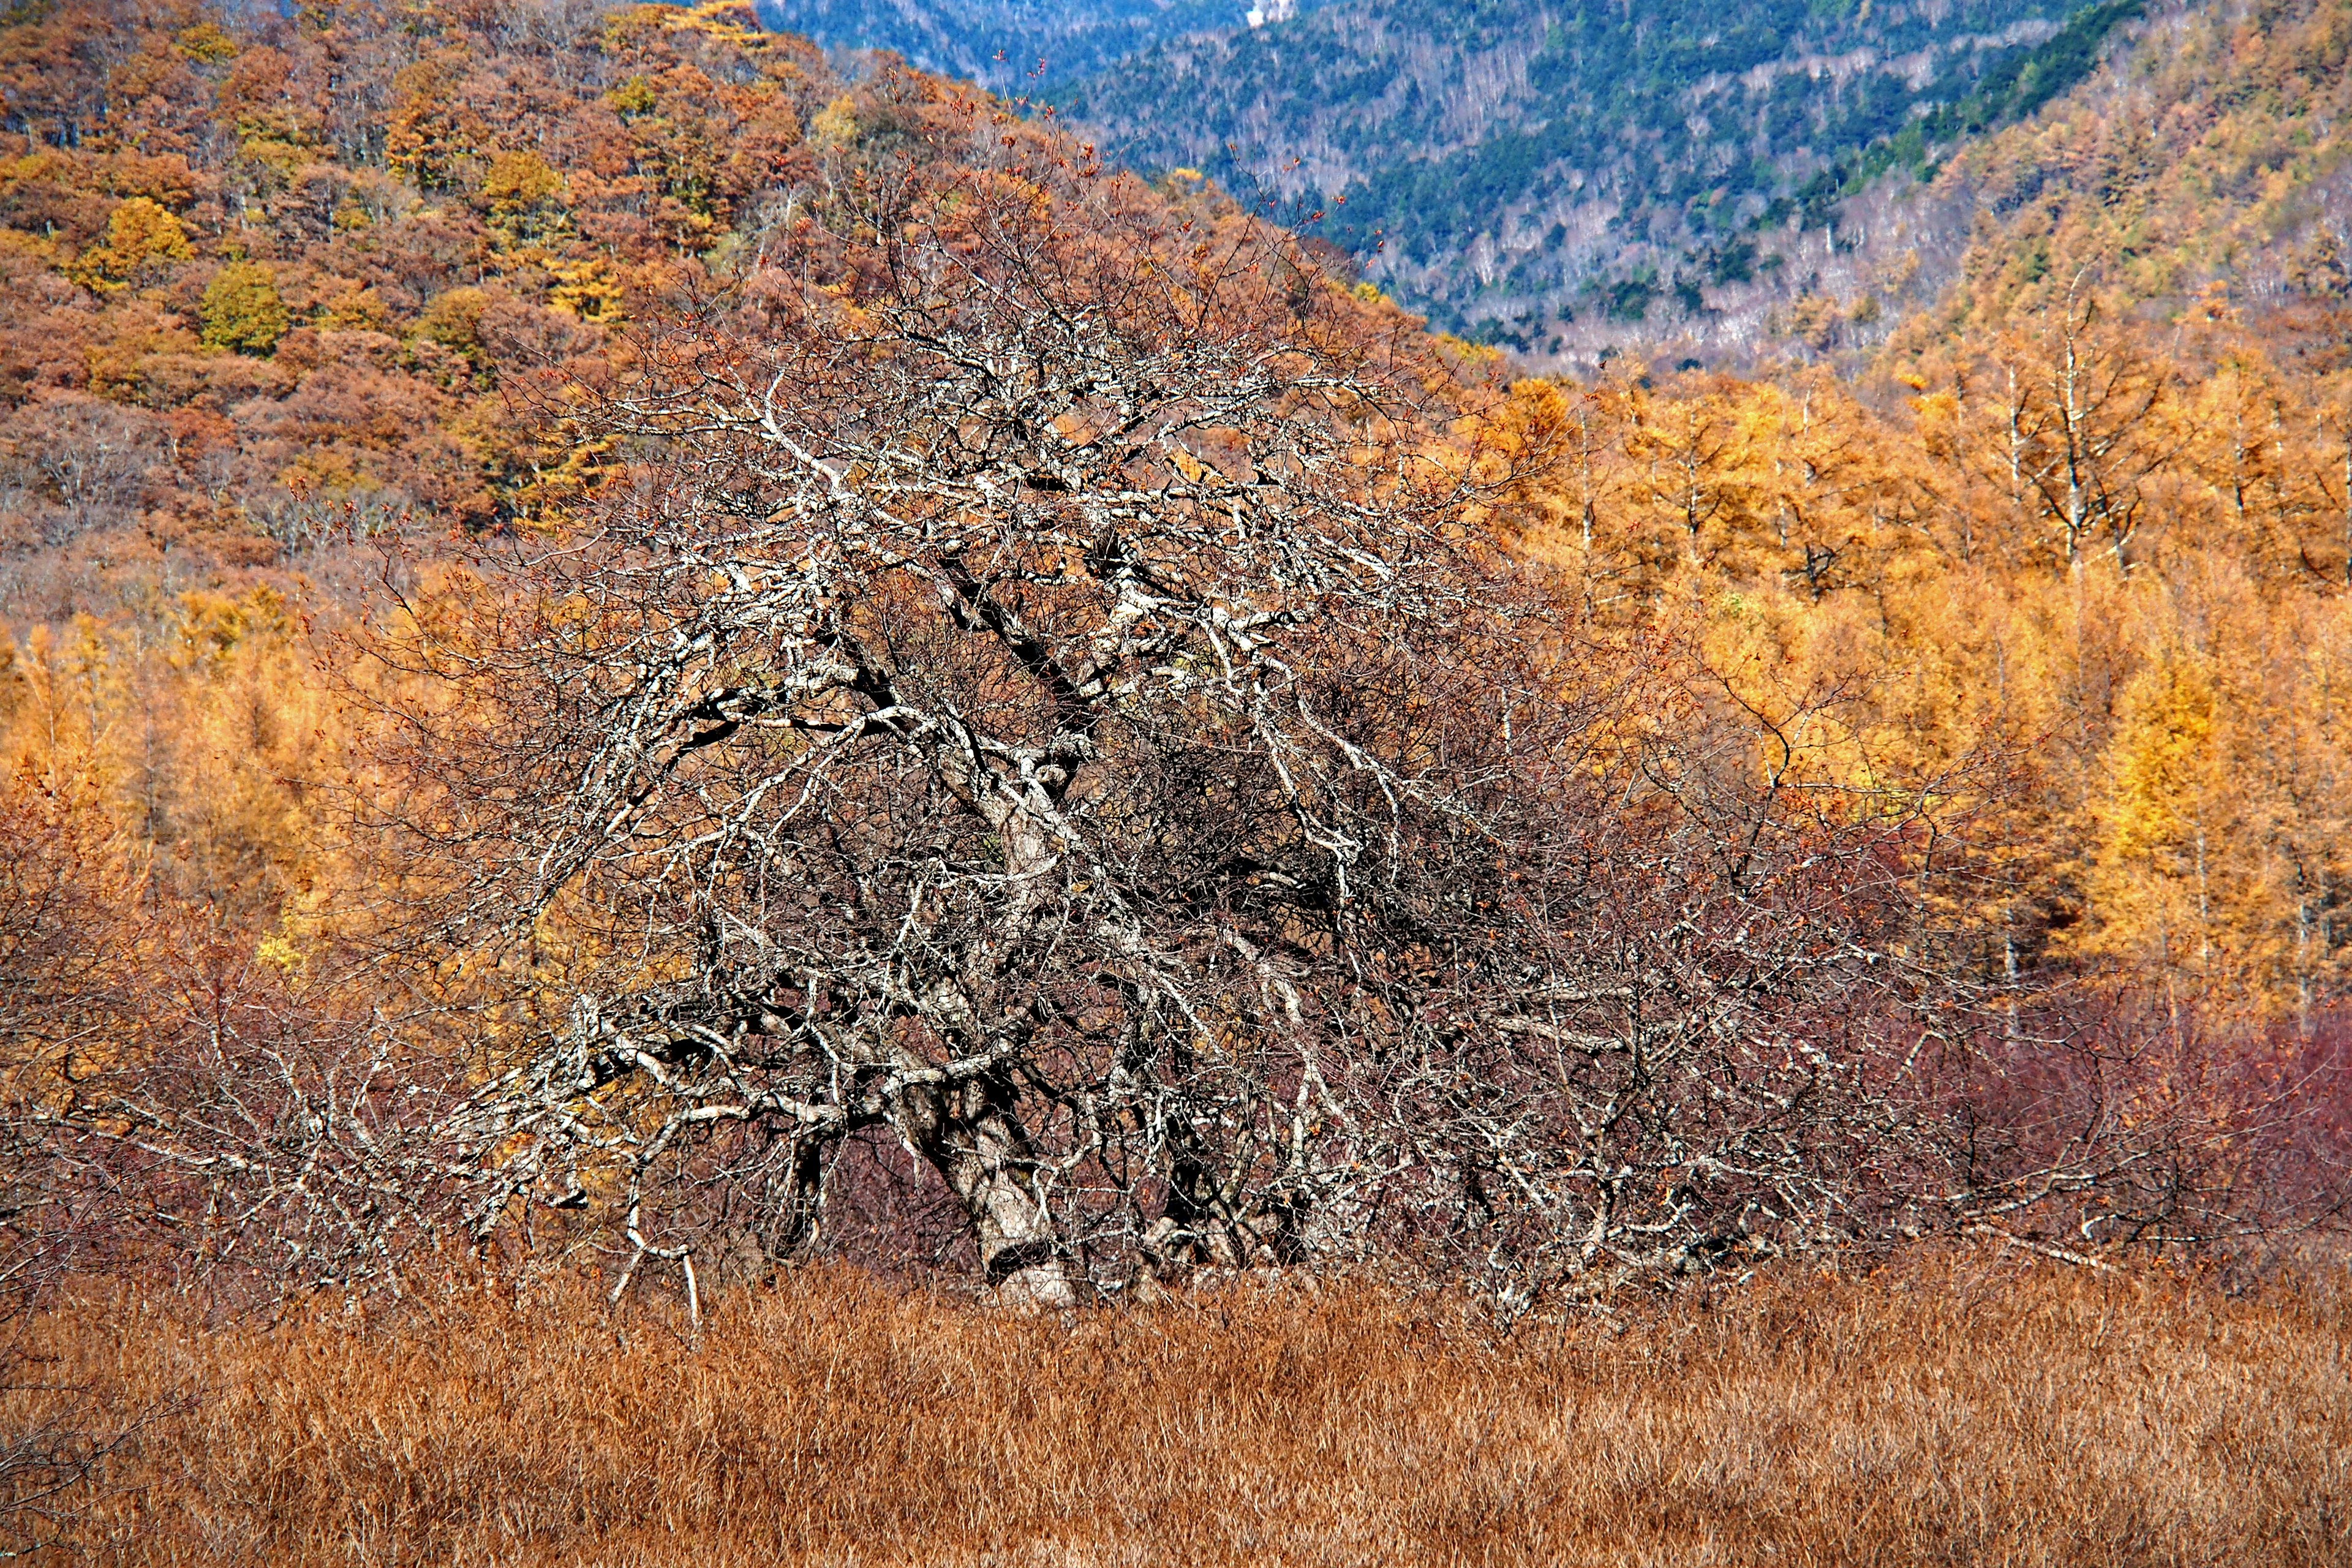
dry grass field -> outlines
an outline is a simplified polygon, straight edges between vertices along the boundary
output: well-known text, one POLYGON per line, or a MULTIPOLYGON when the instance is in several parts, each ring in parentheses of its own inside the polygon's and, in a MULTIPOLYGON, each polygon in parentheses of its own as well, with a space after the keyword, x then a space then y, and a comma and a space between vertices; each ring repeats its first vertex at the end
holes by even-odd
POLYGON ((1360 1289, 1239 1286, 1150 1307, 1031 1317, 816 1271, 719 1300, 694 1346, 656 1310, 472 1305, 388 1325, 341 1319, 199 1331, 169 1310, 89 1303, 45 1322, 52 1382, 155 1413, 70 1521, 77 1559, 121 1563, 902 1564, 1911 1563, 2352 1563, 2352 1383, 2345 1291, 2309 1280, 2234 1296, 2167 1275, 2106 1276, 1972 1258, 1918 1263, 1864 1278, 1790 1278, 1496 1335, 1458 1309, 1360 1289))

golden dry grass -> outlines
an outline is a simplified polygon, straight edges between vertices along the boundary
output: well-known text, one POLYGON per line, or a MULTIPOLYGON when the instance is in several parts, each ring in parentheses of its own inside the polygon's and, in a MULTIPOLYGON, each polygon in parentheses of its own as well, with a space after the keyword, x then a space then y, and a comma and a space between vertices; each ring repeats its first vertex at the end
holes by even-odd
POLYGON ((1160 1307, 1032 1318, 817 1271, 720 1300, 697 1349, 642 1308, 615 1325, 593 1307, 468 1308, 385 1327, 337 1320, 201 1332, 167 1310, 76 1307, 46 1325, 60 1373, 125 1400, 185 1402, 153 1424, 77 1529, 100 1559, 116 1563, 1118 1564, 1564 1563, 2352 1563, 2352 1385, 2342 1293, 2311 1282, 2234 1299, 2182 1280, 2006 1268, 1982 1258, 1925 1262, 1865 1279, 1787 1279, 1618 1317, 1528 1327, 1497 1343, 1456 1310, 1362 1289, 1238 1287, 1160 1307))

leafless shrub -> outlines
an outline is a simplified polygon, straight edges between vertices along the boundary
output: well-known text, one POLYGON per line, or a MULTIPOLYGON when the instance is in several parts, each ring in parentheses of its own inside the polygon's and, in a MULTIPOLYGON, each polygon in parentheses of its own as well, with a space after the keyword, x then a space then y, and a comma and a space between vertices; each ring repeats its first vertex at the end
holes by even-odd
POLYGON ((344 495, 322 496, 273 487, 244 499, 242 508, 268 536, 289 552, 311 549, 337 540, 368 541, 396 532, 408 524, 415 509, 411 499, 395 489, 364 490, 344 495))
MULTIPOLYGON (((37 1393, 58 1379, 31 1326, 53 1288, 82 1262, 82 1246, 107 1203, 104 1190, 81 1187, 55 1167, 40 1125, 59 1066, 109 1043, 107 1018, 118 992, 107 950, 90 940, 115 923, 125 890, 74 791, 26 775, 0 782, 0 1402, 37 1393)), ((55 1524, 57 1505, 84 1479, 110 1446, 104 1413, 84 1400, 62 1400, 0 1424, 0 1551, 14 1554, 43 1544, 55 1524)))
POLYGON ((415 1020, 389 1021, 332 969, 333 953, 255 947, 244 932, 153 895, 139 863, 108 835, 103 809, 73 783, 26 773, 0 790, 0 833, 13 847, 0 872, 0 1321, 31 1310, 60 1279, 100 1271, 203 1279, 225 1265, 275 1289, 396 1288, 400 1253, 430 1243, 436 1189, 430 1128, 457 1103, 454 1067, 415 1051, 415 1020))
POLYGON ((1945 1110, 1956 1187, 1969 1194, 1963 1226, 2074 1261, 2109 1258, 2124 1248, 2186 1247, 2241 1258, 2264 1256, 2343 1218, 2352 1132, 2344 1089, 2347 1040, 2336 1019, 2310 1031, 2258 1031, 2202 1019, 2193 1011, 2088 992, 2048 995, 1999 1030, 1984 1029, 1957 1068, 1945 1110))

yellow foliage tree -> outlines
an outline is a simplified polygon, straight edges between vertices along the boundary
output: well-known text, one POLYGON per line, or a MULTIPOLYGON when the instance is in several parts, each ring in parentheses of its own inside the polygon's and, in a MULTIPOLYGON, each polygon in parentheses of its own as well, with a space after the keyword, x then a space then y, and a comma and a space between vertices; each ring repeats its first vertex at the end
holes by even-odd
POLYGON ((202 340, 209 347, 256 355, 268 355, 290 327, 290 316, 278 289, 273 269, 262 263, 238 262, 225 266, 205 290, 200 306, 203 327, 202 340))
POLYGON ((168 264, 190 259, 194 253, 184 227, 173 213, 148 196, 134 196, 119 203, 110 216, 105 240, 81 257, 73 275, 86 285, 103 291, 154 278, 168 264))
POLYGON ((403 68, 393 79, 396 100, 386 125, 385 160, 392 172, 426 192, 457 186, 467 170, 475 167, 488 130, 459 95, 464 75, 462 59, 436 55, 403 68))
POLYGON ((2172 651, 2148 666, 2126 691, 2110 754, 2107 796, 2098 806, 2104 836, 2092 872, 2091 891, 2098 922, 2085 943, 2094 951, 2137 957, 2161 972, 2209 973, 2212 962, 2215 799, 2218 779, 2216 694, 2210 672, 2195 655, 2172 651))
POLYGON ((562 175, 534 152, 504 152, 494 158, 484 175, 480 193, 490 226, 503 247, 509 249, 525 243, 542 239, 564 226, 565 216, 560 201, 565 185, 562 175))

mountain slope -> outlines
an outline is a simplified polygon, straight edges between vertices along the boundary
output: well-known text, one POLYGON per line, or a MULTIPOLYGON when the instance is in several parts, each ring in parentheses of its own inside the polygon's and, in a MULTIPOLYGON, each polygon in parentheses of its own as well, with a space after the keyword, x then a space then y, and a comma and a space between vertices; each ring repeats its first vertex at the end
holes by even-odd
POLYGON ((1741 283, 1774 264, 1767 230, 1832 226, 1836 199, 1880 167, 1925 162, 1931 139, 1956 139, 2029 113, 2091 72, 2107 33, 2138 8, 2137 0, 1975 0, 1880 5, 1826 0, 1774 0, 1732 11, 1683 0, 1648 6, 1555 3, 1524 8, 1485 0, 1353 0, 1257 30, 1171 41, 1055 97, 1062 109, 1102 128, 1115 153, 1145 167, 1192 166, 1241 189, 1268 190, 1325 214, 1320 232, 1365 260, 1370 276, 1443 321, 1528 348, 1555 324, 1596 317, 1623 324, 1702 311, 1709 287, 1741 283))
POLYGON ((803 35, 829 47, 887 49, 920 67, 966 78, 1002 90, 1093 75, 1164 39, 1184 34, 1243 26, 1249 0, 1083 0, 1076 5, 1046 0, 761 0, 761 19, 777 30, 803 35))
POLYGON ((1975 212, 1973 237, 1944 321, 1991 322, 2037 310, 2088 272, 2121 297, 2138 301, 2179 300, 2217 282, 2242 306, 2294 309, 2299 301, 2343 302, 2352 286, 2352 0, 2272 0, 2172 10, 2151 19, 2133 51, 2036 119, 1988 138, 1954 158, 1932 186, 1935 195, 1975 212))

